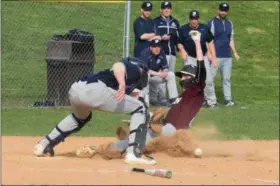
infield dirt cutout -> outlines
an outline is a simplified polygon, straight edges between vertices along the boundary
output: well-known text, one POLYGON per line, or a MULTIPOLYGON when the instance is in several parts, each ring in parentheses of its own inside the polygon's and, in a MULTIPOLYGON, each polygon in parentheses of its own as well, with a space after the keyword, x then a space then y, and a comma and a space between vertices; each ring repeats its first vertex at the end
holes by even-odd
POLYGON ((32 154, 34 146, 41 137, 24 137, 2 136, 2 184, 7 185, 65 185, 69 184, 73 185, 100 185, 104 184, 125 185, 164 185, 209 184, 215 185, 220 184, 233 184, 242 185, 246 184, 271 185, 279 185, 279 140, 267 141, 240 140, 236 141, 199 141, 200 146, 204 152, 203 158, 195 158, 183 157, 177 158, 171 157, 163 153, 155 153, 151 155, 157 160, 158 164, 154 166, 135 166, 142 168, 163 168, 170 169, 173 173, 172 179, 161 178, 143 174, 130 172, 132 166, 125 164, 122 159, 106 160, 97 155, 90 159, 87 159, 75 157, 75 149, 81 146, 99 144, 116 141, 116 138, 100 137, 70 137, 56 148, 56 157, 36 157, 32 154))

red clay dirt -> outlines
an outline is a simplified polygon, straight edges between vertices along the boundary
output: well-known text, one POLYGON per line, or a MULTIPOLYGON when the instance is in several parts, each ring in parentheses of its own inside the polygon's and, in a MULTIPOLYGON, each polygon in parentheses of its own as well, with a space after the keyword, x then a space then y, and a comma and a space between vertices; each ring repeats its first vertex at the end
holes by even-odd
POLYGON ((170 169, 173 173, 172 179, 168 179, 137 173, 130 172, 131 166, 125 164, 123 160, 119 159, 115 160, 104 160, 98 155, 90 159, 76 158, 73 152, 80 146, 114 142, 117 138, 107 138, 71 137, 57 147, 55 157, 35 157, 32 153, 33 147, 41 137, 16 137, 2 136, 2 184, 7 185, 52 185, 56 184, 63 185, 71 184, 78 185, 99 185, 103 184, 126 185, 155 185, 153 184, 162 185, 210 184, 214 185, 221 184, 233 184, 242 185, 246 184, 271 185, 279 185, 279 140, 269 141, 253 141, 249 140, 231 141, 206 141, 200 142, 201 146, 205 153, 205 156, 201 158, 186 158, 188 157, 177 158, 171 157, 162 153, 157 153, 152 155, 159 163, 154 166, 136 166, 142 168, 165 168, 170 169))

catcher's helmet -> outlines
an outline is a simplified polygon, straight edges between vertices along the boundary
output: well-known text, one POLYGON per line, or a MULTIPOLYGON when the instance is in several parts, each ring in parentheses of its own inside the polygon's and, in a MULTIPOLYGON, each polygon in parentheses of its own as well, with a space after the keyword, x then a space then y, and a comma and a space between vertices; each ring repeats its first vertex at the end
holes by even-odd
POLYGON ((148 69, 147 62, 144 61, 134 57, 126 57, 128 58, 123 58, 122 60, 123 62, 127 62, 138 63, 136 64, 146 72, 148 71, 148 69))

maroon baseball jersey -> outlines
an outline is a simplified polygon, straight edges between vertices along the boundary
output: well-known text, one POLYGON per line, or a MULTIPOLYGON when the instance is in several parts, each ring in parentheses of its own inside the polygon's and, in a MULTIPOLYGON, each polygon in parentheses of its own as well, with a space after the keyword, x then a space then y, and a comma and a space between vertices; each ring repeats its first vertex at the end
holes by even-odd
POLYGON ((205 86, 206 72, 204 64, 204 62, 198 62, 198 66, 196 76, 196 81, 197 83, 186 86, 184 91, 177 99, 176 103, 172 105, 169 111, 164 120, 164 123, 170 123, 177 129, 181 129, 188 128, 192 119, 194 118, 200 109, 203 103, 204 99, 204 91, 203 91, 205 86))
POLYGON ((185 91, 177 98, 179 102, 175 104, 172 105, 164 121, 166 123, 171 123, 177 129, 181 129, 188 128, 191 121, 196 115, 200 109, 202 104, 204 100, 204 96, 203 91, 204 86, 200 84, 195 84, 185 89, 185 91))

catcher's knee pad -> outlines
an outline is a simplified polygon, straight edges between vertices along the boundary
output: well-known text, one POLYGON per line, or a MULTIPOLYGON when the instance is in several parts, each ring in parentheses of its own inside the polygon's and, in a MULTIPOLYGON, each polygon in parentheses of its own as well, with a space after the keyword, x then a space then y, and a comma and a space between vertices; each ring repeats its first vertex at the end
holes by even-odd
POLYGON ((92 114, 91 112, 88 117, 84 119, 77 118, 73 112, 72 114, 68 116, 62 121, 64 126, 66 125, 72 128, 71 130, 67 130, 67 131, 61 129, 59 125, 61 124, 59 124, 55 127, 56 131, 60 134, 55 137, 56 138, 51 139, 49 136, 50 134, 46 136, 46 139, 50 142, 50 146, 53 147, 60 143, 61 142, 63 142, 65 138, 69 136, 71 134, 77 132, 82 129, 85 125, 87 123, 91 120, 92 114))
POLYGON ((91 120, 92 116, 92 112, 91 111, 87 118, 83 119, 81 119, 77 117, 76 117, 74 113, 72 113, 73 118, 75 119, 78 124, 78 127, 76 129, 75 128, 73 132, 77 132, 78 131, 85 126, 85 124, 89 122, 91 120))
POLYGON ((148 113, 147 109, 148 111, 148 106, 145 101, 144 98, 140 97, 138 99, 141 103, 141 105, 129 114, 133 115, 135 113, 143 113, 147 115, 148 113))

